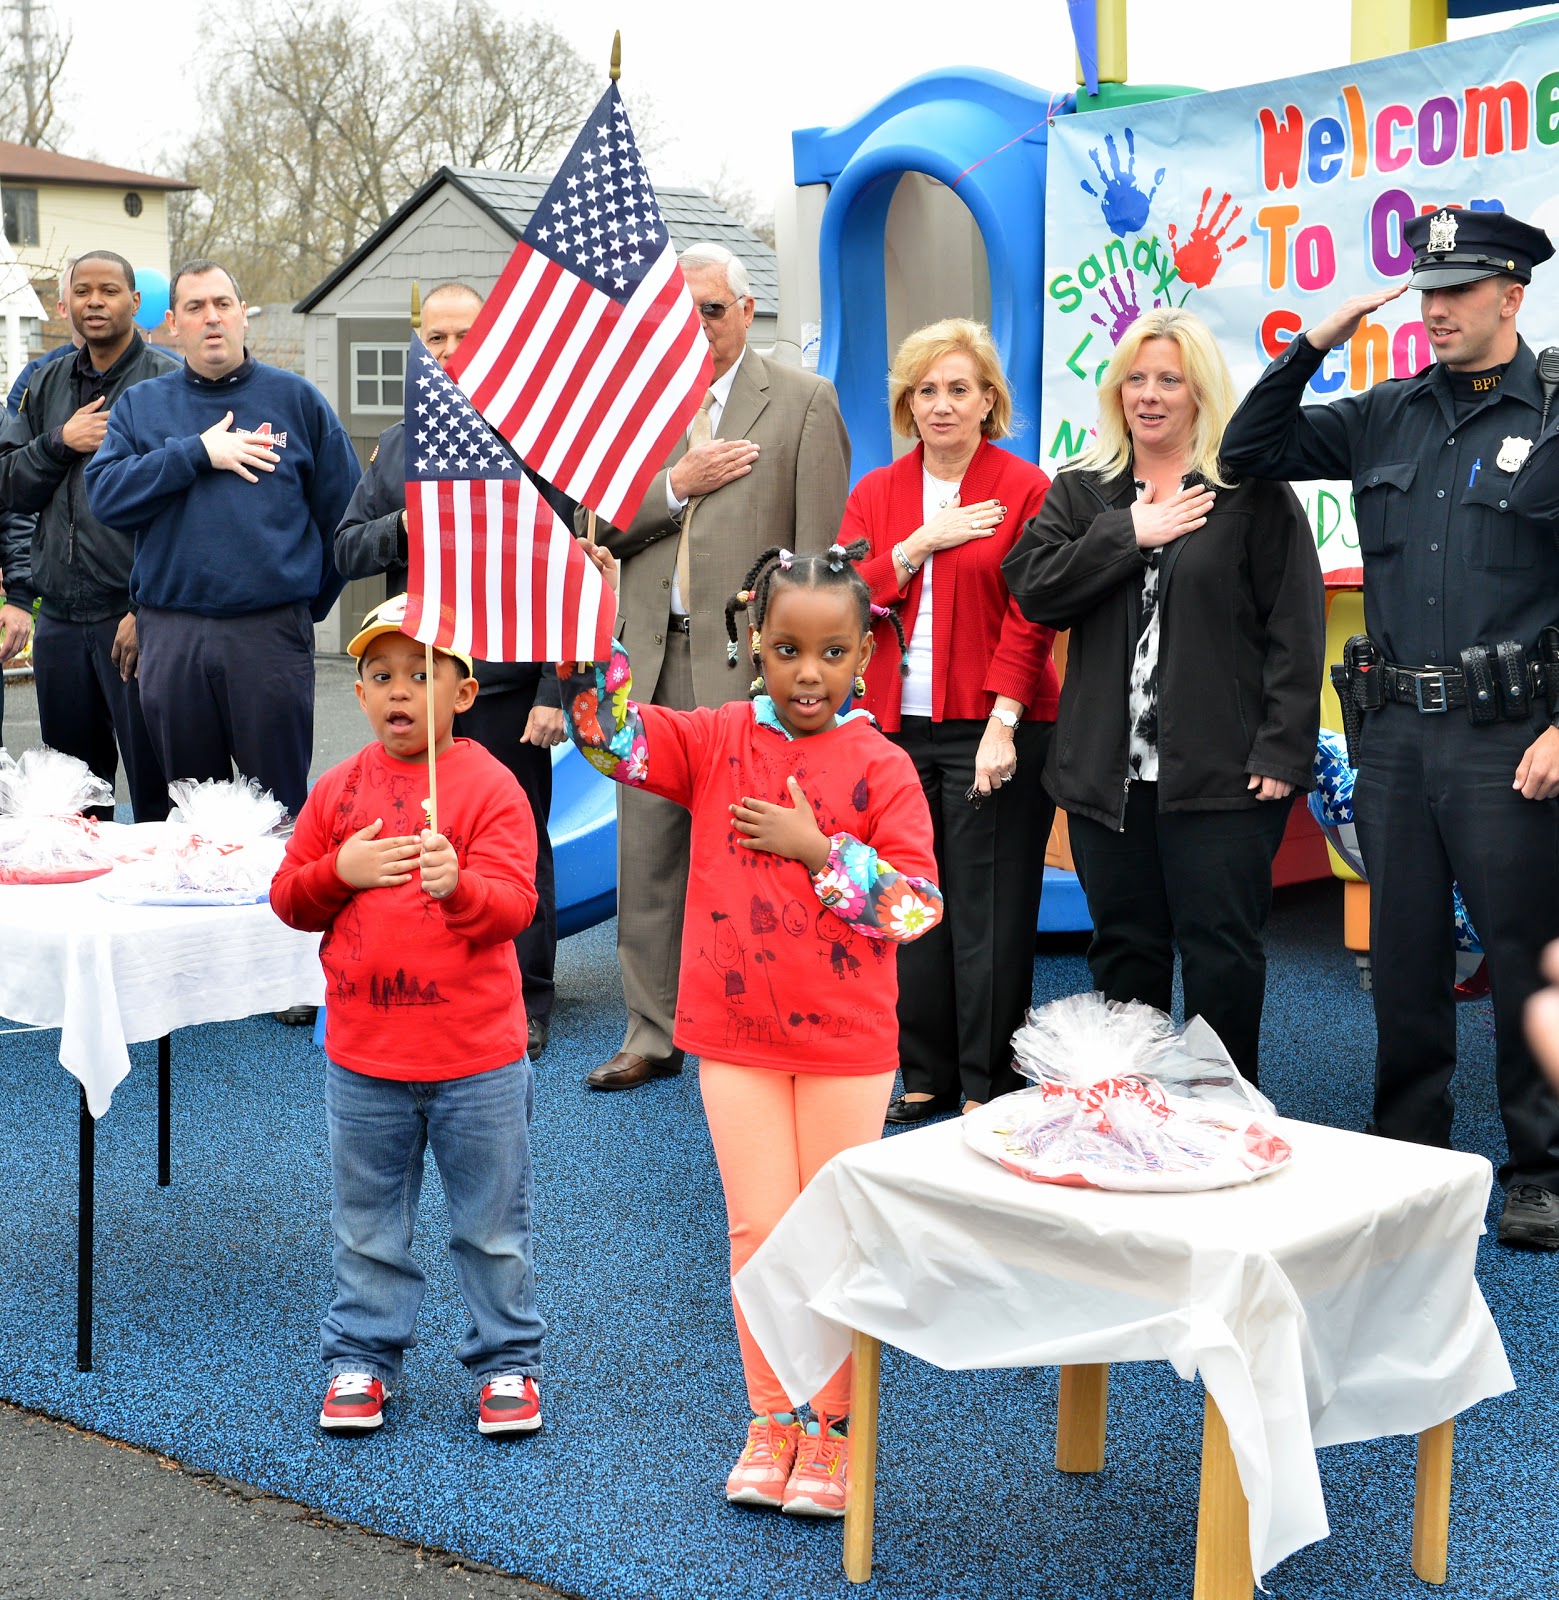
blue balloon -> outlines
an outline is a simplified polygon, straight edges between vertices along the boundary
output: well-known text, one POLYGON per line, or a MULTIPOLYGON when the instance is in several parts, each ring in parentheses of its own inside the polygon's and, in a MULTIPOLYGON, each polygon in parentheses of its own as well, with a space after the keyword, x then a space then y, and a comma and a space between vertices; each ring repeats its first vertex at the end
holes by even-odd
POLYGON ((162 325, 169 306, 170 279, 166 274, 156 269, 136 267, 135 271, 136 285, 141 294, 141 306, 136 318, 137 325, 144 330, 151 331, 162 325))

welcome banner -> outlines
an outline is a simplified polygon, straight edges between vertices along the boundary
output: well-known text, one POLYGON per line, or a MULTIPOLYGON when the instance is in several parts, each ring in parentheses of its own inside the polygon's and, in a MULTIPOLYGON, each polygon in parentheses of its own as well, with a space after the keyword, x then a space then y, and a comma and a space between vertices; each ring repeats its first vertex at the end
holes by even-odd
MULTIPOLYGON (((1401 230, 1412 216, 1445 207, 1503 209, 1559 237, 1559 18, 1489 35, 1265 85, 1056 119, 1049 134, 1041 464, 1051 473, 1084 448, 1096 417, 1096 384, 1116 342, 1137 315, 1157 305, 1188 306, 1204 318, 1221 341, 1241 395, 1290 339, 1353 295, 1402 280, 1412 261, 1401 230)), ((1322 402, 1421 370, 1432 359, 1416 296, 1409 294, 1372 316, 1311 380, 1309 401, 1322 402)), ((1348 484, 1295 484, 1308 512, 1328 582, 1359 581, 1359 556, 1348 484)), ((1559 340, 1558 259, 1536 270, 1518 324, 1534 351, 1559 340)))

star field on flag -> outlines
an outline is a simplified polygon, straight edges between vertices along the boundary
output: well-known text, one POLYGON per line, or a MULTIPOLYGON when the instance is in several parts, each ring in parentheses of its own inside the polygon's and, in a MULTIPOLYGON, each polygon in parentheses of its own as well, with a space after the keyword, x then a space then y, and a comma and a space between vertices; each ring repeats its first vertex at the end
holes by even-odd
POLYGON ((707 390, 712 371, 709 349, 614 82, 580 133, 518 242, 507 267, 450 365, 449 374, 536 474, 618 527, 630 521, 651 478, 683 435, 707 390))

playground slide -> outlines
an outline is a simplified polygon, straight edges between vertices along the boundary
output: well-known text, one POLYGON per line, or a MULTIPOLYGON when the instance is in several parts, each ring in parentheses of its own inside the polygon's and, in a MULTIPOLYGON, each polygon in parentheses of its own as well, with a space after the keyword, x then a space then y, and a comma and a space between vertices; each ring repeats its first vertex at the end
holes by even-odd
POLYGON ((571 743, 553 747, 553 795, 549 824, 554 856, 559 937, 579 933, 613 916, 616 910, 616 813, 614 785, 592 767, 571 743))

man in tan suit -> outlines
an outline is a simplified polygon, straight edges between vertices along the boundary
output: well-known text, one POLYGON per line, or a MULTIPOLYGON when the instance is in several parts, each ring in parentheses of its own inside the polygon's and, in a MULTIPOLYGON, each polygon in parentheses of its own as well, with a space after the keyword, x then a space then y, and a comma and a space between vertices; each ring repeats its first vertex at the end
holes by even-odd
MULTIPOLYGON (((837 536, 848 488, 849 443, 832 385, 812 374, 765 359, 746 347, 755 306, 744 265, 721 245, 692 245, 680 259, 713 356, 713 384, 689 437, 652 481, 629 529, 605 528, 598 537, 621 561, 618 630, 631 656, 636 700, 680 709, 710 706, 747 695, 751 674, 745 659, 733 670, 728 663, 724 608, 760 551, 774 544, 801 551, 825 549, 837 536)), ((618 953, 629 1020, 623 1047, 585 1078, 592 1089, 625 1089, 680 1072, 682 1056, 672 1041, 690 842, 690 814, 662 798, 618 786, 618 953)))

